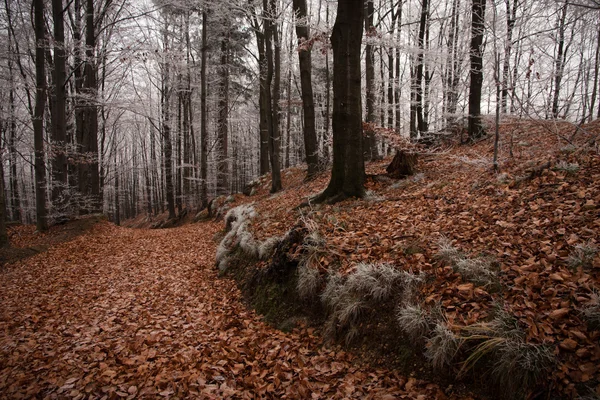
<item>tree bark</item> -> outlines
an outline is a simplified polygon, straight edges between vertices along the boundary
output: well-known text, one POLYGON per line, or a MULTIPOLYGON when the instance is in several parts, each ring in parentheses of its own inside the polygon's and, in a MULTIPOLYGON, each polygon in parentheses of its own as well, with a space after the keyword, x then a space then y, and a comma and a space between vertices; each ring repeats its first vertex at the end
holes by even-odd
POLYGON ((570 0, 565 0, 564 4, 561 8, 560 13, 558 31, 557 53, 555 61, 554 80, 554 92, 552 106, 552 114, 553 118, 558 118, 559 114, 560 91, 564 70, 564 66, 566 58, 565 45, 565 41, 566 19, 569 1, 570 0))
MULTIPOLYGON (((416 118, 416 127, 419 133, 423 133, 427 131, 427 125, 423 115, 423 78, 424 62, 425 40, 425 36, 429 10, 429 0, 423 0, 420 17, 418 40, 418 50, 415 70, 415 84, 413 89, 415 93, 414 99, 415 103, 415 108, 414 115, 416 118)), ((411 137, 417 137, 417 132, 411 132, 411 137)))
POLYGON ((36 83, 35 108, 33 122, 34 133, 35 169, 36 216, 36 228, 41 232, 48 230, 46 198, 46 182, 43 135, 44 135, 44 116, 46 96, 45 46, 44 27, 44 4, 43 0, 33 0, 34 21, 34 25, 36 44, 35 61, 36 83))
POLYGON ((207 172, 208 167, 208 163, 207 159, 208 155, 208 140, 207 117, 207 84, 206 80, 207 58, 208 45, 207 38, 207 12, 205 9, 202 13, 202 38, 201 61, 201 111, 201 124, 200 147, 200 193, 201 209, 202 209, 208 206, 207 172))
POLYGON ((362 0, 343 0, 338 2, 338 11, 331 38, 334 61, 334 67, 333 88, 334 92, 333 107, 333 164, 331 178, 326 190, 315 198, 315 202, 334 202, 342 200, 348 197, 364 197, 364 159, 362 141, 361 72, 361 47, 363 28, 363 17, 364 9, 362 0))
POLYGON ((54 25, 54 86, 53 90, 54 98, 54 111, 52 114, 52 137, 53 161, 52 165, 53 177, 53 182, 52 199, 56 206, 61 206, 67 200, 63 197, 68 186, 67 177, 66 134, 66 55, 64 25, 64 13, 62 0, 52 0, 52 10, 54 25))
POLYGON ((308 169, 307 174, 307 179, 311 179, 317 174, 319 166, 316 131, 315 126, 315 112, 313 95, 311 71, 312 67, 311 54, 311 46, 308 42, 310 35, 307 18, 307 11, 306 0, 293 0, 294 11, 297 17, 296 24, 296 32, 299 47, 298 51, 302 97, 304 125, 304 142, 308 169))
POLYGON ((513 0, 512 10, 510 4, 510 0, 505 0, 506 8, 506 28, 507 26, 505 53, 503 65, 501 108, 502 113, 507 114, 507 102, 509 90, 508 83, 510 72, 510 58, 512 50, 512 39, 513 29, 516 22, 516 13, 519 0, 513 0))
POLYGON ((267 58, 269 65, 273 70, 273 80, 271 100, 272 102, 271 108, 272 112, 271 125, 271 134, 269 140, 269 146, 271 165, 272 178, 271 193, 276 193, 282 189, 280 166, 280 126, 279 103, 281 92, 280 88, 281 82, 281 44, 279 40, 279 35, 276 18, 278 12, 277 7, 276 0, 269 0, 269 16, 267 26, 271 33, 267 35, 267 58), (273 63, 269 62, 269 54, 272 43, 275 52, 271 56, 273 63))
POLYGON ((470 77, 469 100, 468 133, 471 141, 484 135, 484 131, 481 120, 481 101, 483 78, 483 43, 486 0, 472 0, 472 21, 471 32, 470 55, 470 77))
POLYGON ((229 98, 229 40, 229 32, 225 32, 225 36, 221 41, 220 49, 221 51, 220 59, 218 116, 217 160, 217 195, 224 195, 229 193, 228 136, 228 126, 229 122, 228 118, 229 98))
POLYGON ((163 121, 162 126, 162 133, 164 157, 164 163, 166 192, 166 196, 168 212, 168 218, 172 219, 176 217, 173 178, 172 153, 171 128, 170 123, 170 96, 171 92, 170 81, 170 62, 167 56, 169 51, 168 40, 168 26, 166 20, 163 35, 163 56, 166 60, 163 60, 163 84, 161 100, 163 121))
MULTIPOLYGON (((375 68, 374 47, 370 40, 366 45, 365 49, 366 53, 365 57, 366 81, 366 122, 373 124, 376 122, 375 107, 376 98, 375 89, 375 68)), ((370 129, 368 134, 364 141, 364 149, 366 160, 374 160, 379 158, 378 150, 373 131, 370 129)), ((366 7, 365 30, 367 38, 374 35, 374 31, 373 21, 374 17, 374 0, 366 0, 366 7)))

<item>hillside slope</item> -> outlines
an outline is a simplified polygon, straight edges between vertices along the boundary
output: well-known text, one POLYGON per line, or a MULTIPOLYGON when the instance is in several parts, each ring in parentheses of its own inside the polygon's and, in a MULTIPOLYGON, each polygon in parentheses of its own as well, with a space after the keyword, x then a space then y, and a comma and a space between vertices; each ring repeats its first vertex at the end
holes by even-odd
POLYGON ((239 266, 240 257, 247 267, 272 271, 275 258, 280 261, 283 254, 295 269, 294 284, 304 300, 323 306, 325 334, 352 342, 365 337, 376 340, 382 320, 374 321, 370 316, 385 314, 405 342, 411 339, 435 368, 475 380, 496 378, 508 396, 544 393, 566 396, 600 394, 600 297, 600 252, 600 157, 598 151, 600 121, 579 127, 564 122, 526 121, 515 119, 504 121, 500 127, 500 174, 492 171, 493 138, 467 146, 448 144, 444 150, 421 156, 417 175, 398 181, 383 177, 389 159, 367 165, 369 195, 363 200, 349 200, 333 205, 311 205, 295 209, 306 199, 324 189, 328 181, 327 173, 305 185, 302 171, 293 169, 283 172, 284 192, 270 195, 268 177, 263 177, 252 197, 239 196, 227 208, 247 204, 228 214, 235 232, 226 237, 217 256, 222 270, 239 266), (293 226, 305 229, 297 243, 289 243, 293 226))

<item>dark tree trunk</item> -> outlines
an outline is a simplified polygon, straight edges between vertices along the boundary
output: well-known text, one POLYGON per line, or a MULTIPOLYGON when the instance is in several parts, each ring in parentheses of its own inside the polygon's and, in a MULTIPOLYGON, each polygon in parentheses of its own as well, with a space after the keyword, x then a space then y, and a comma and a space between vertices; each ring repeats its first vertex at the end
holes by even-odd
POLYGON ((275 193, 281 190, 282 186, 280 168, 280 125, 279 108, 281 75, 281 44, 279 40, 279 34, 276 20, 277 12, 277 7, 276 0, 269 0, 269 17, 265 22, 270 34, 267 34, 266 48, 268 66, 271 70, 271 75, 273 79, 271 102, 271 110, 272 114, 269 144, 272 178, 271 193, 275 193), (274 54, 270 52, 274 46, 274 54))
POLYGON ((364 160, 362 140, 361 73, 361 47, 363 28, 363 15, 364 9, 362 0, 348 0, 338 2, 338 11, 331 38, 334 60, 333 88, 334 92, 333 111, 333 164, 331 177, 328 187, 314 200, 318 202, 334 202, 349 197, 364 197, 364 160))
POLYGON ((0 248, 4 247, 8 247, 10 244, 7 232, 6 225, 6 204, 5 192, 4 173, 4 163, 0 161, 0 248))
POLYGON ((555 62, 554 81, 554 92, 552 106, 552 114, 553 118, 558 118, 559 114, 560 90, 564 71, 564 67, 566 58, 565 45, 566 17, 568 8, 569 0, 565 0, 564 4, 561 8, 559 20, 558 33, 557 53, 555 62))
POLYGON ((102 210, 102 206, 100 194, 99 164, 98 159, 98 135, 97 84, 97 69, 95 56, 96 42, 94 4, 94 0, 87 0, 86 15, 86 45, 85 84, 87 99, 85 120, 87 140, 83 141, 87 144, 87 152, 91 160, 88 167, 89 175, 89 186, 85 189, 90 196, 92 212, 98 212, 102 210))
POLYGON ((513 0, 513 5, 511 10, 510 0, 505 0, 507 10, 506 19, 506 28, 507 26, 505 53, 503 65, 502 83, 501 106, 502 113, 507 114, 507 102, 509 90, 508 83, 510 72, 510 58, 512 50, 512 39, 513 29, 516 22, 516 13, 519 0, 513 0))
POLYGON ((226 35, 221 42, 220 69, 219 96, 218 109, 218 122, 217 155, 218 159, 217 164, 217 195, 224 195, 229 193, 228 137, 229 87, 229 56, 229 36, 227 31, 226 35))
MULTIPOLYGON (((168 212, 168 218, 172 219, 176 217, 175 206, 172 159, 172 143, 171 139, 170 112, 170 95, 171 93, 169 60, 165 60, 163 66, 163 78, 162 99, 161 99, 163 119, 162 128, 162 134, 164 157, 164 164, 166 192, 166 196, 168 212)), ((168 36, 166 22, 163 35, 164 45, 164 58, 168 52, 168 36)))
MULTIPOLYGON (((376 121, 375 108, 376 97, 375 92, 375 68, 374 47, 370 40, 366 43, 366 58, 365 62, 366 76, 366 122, 374 125, 376 121)), ((368 134, 365 138, 364 143, 364 149, 366 160, 374 160, 379 158, 377 145, 373 131, 369 130, 368 134)), ((365 30, 367 38, 374 35, 373 19, 374 17, 374 4, 373 0, 366 0, 366 7, 365 30)))
MULTIPOLYGON (((415 110, 414 115, 416 118, 416 127, 419 133, 423 133, 427 131, 427 124, 424 118, 423 111, 423 78, 424 62, 425 40, 425 36, 429 11, 429 0, 423 0, 420 18, 418 38, 418 50, 415 71, 415 84, 413 89, 415 93, 414 99, 415 103, 415 110)), ((414 132, 411 132, 411 137, 416 137, 418 133, 414 132)))
POLYGON ((484 131, 481 120, 481 112, 480 107, 482 91, 483 77, 483 44, 486 0, 472 0, 472 21, 471 32, 470 55, 470 77, 469 100, 468 133, 471 141, 484 135, 484 131))
POLYGON ((207 11, 205 10, 202 14, 202 38, 201 61, 201 118, 200 153, 200 195, 201 207, 202 209, 208 206, 207 172, 208 166, 207 158, 208 156, 208 140, 207 117, 207 84, 206 80, 207 56, 208 47, 207 36, 207 11))
POLYGON ((12 57, 13 53, 11 32, 9 29, 9 51, 10 53, 7 61, 9 73, 9 109, 10 113, 8 130, 9 132, 9 150, 10 154, 9 161, 9 168, 12 204, 11 205, 13 219, 16 221, 21 221, 21 204, 19 192, 19 185, 17 175, 17 150, 16 145, 17 123, 15 97, 15 87, 12 57))
POLYGON ((35 160, 35 183, 36 205, 36 224, 38 231, 42 232, 48 229, 46 198, 46 179, 44 153, 44 115, 46 96, 45 46, 44 27, 44 4, 43 0, 34 0, 33 4, 35 37, 36 41, 35 63, 36 79, 36 86, 35 107, 33 119, 35 160))
POLYGON ((299 58, 300 75, 303 107, 304 129, 304 140, 307 163, 308 167, 307 178, 310 179, 314 177, 318 171, 319 165, 318 158, 317 139, 315 125, 315 112, 312 85, 311 68, 312 63, 311 58, 311 45, 305 42, 309 39, 310 35, 307 18, 307 11, 306 0, 293 0, 294 11, 297 17, 296 28, 296 32, 298 39, 299 48, 298 52, 299 58))
POLYGON ((458 54, 459 24, 459 15, 458 10, 459 4, 459 0, 453 0, 448 43, 449 50, 446 71, 445 109, 447 125, 452 125, 456 119, 455 117, 458 101, 458 87, 460 80, 460 59, 458 54))
MULTIPOLYGON (((590 111, 589 115, 588 122, 590 122, 594 119, 595 105, 598 92, 599 73, 600 65, 600 28, 598 31, 596 47, 596 51, 594 67, 594 72, 593 85, 590 104, 590 111)), ((600 114, 598 117, 600 118, 600 114)))
MULTIPOLYGON (((391 47, 387 49, 388 53, 388 76, 387 99, 387 126, 390 130, 394 128, 394 64, 394 59, 395 49, 391 47)), ((389 32, 392 37, 394 36, 397 15, 394 11, 394 6, 393 2, 390 2, 391 12, 391 26, 389 32)), ((400 62, 400 60, 396 60, 396 62, 400 62)))
POLYGON ((66 56, 64 26, 64 13, 62 0, 52 0, 52 9, 54 25, 54 86, 53 90, 54 98, 54 111, 52 114, 52 136, 53 162, 52 166, 53 176, 53 184, 52 199, 55 206, 59 206, 66 201, 64 194, 68 186, 67 177, 66 134, 66 56))
POLYGON ((118 227, 121 223, 120 216, 120 196, 119 175, 119 169, 117 163, 117 152, 118 152, 116 144, 116 140, 113 140, 114 163, 115 187, 115 209, 114 222, 118 227))

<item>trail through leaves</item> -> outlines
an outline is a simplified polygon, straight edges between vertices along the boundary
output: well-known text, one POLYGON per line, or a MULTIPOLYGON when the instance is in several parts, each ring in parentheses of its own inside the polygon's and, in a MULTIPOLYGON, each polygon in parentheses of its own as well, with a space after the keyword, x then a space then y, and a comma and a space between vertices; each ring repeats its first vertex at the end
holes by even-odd
POLYGON ((364 367, 342 350, 324 348, 311 329, 303 328, 288 334, 270 328, 242 304, 240 293, 232 280, 218 278, 214 269, 215 244, 212 238, 221 225, 213 223, 196 224, 169 230, 137 230, 118 228, 102 221, 85 235, 7 268, 0 276, 0 398, 207 398, 431 398, 443 395, 438 387, 412 378, 406 379, 395 372, 364 367))

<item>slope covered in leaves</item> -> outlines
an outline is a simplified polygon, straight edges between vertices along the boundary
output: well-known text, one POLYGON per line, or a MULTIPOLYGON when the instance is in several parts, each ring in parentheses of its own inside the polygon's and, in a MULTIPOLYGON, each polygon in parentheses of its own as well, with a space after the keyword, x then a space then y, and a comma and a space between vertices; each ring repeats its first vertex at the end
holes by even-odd
MULTIPOLYGON (((450 145, 443 151, 421 157, 417 175, 401 181, 368 178, 369 195, 363 200, 349 200, 333 205, 310 205, 297 211, 293 210, 301 201, 323 189, 329 180, 326 174, 307 185, 302 185, 302 172, 292 170, 284 173, 285 192, 268 195, 268 181, 264 179, 257 194, 246 201, 253 201, 258 217, 252 223, 251 228, 258 240, 282 234, 299 218, 308 222, 327 241, 316 266, 324 276, 332 269, 342 274, 354 271, 358 262, 391 264, 400 269, 426 272, 428 278, 415 299, 428 307, 440 305, 451 329, 457 334, 464 332, 463 327, 488 322, 498 306, 514 317, 528 344, 550 347, 555 361, 546 390, 570 396, 591 391, 600 395, 600 333, 597 321, 600 317, 600 252, 600 157, 598 149, 600 121, 578 127, 565 122, 505 120, 500 126, 499 173, 492 172, 493 141, 491 137, 468 146, 450 145), (440 244, 445 238, 464 257, 486 257, 498 265, 493 284, 481 285, 468 280, 452 265, 439 259, 440 244)), ((388 160, 367 165, 368 174, 384 174, 388 160)))
POLYGON ((392 371, 373 369, 357 364, 350 354, 335 348, 322 348, 312 329, 303 328, 287 334, 270 328, 242 304, 240 292, 231 280, 218 278, 214 266, 215 243, 212 236, 221 228, 221 224, 203 223, 167 230, 135 230, 116 227, 106 222, 100 222, 88 233, 69 242, 52 247, 49 251, 7 267, 0 274, 0 398, 208 398, 380 398, 431 398, 440 392, 436 385, 428 385, 414 378, 406 379, 392 371))

